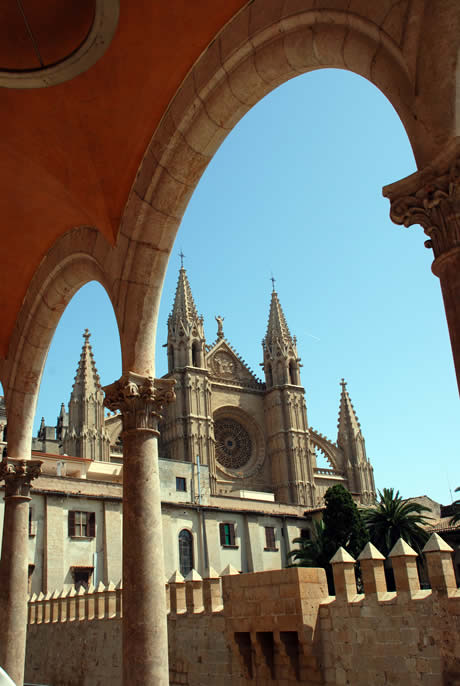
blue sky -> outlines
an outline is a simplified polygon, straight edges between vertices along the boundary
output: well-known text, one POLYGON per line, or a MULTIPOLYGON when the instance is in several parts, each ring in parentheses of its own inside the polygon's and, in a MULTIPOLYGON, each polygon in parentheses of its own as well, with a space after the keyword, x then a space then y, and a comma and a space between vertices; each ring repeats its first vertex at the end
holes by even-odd
MULTIPOLYGON (((398 487, 404 496, 425 494, 444 503, 450 502, 449 488, 460 486, 458 436, 459 401, 439 282, 431 273, 432 252, 424 248, 424 235, 421 227, 397 227, 389 220, 389 203, 381 195, 381 187, 417 170, 407 136, 393 107, 377 89, 361 77, 339 70, 321 70, 293 79, 267 96, 242 119, 215 154, 192 198, 181 225, 166 277, 157 338, 157 377, 166 372, 166 320, 172 304, 180 262, 178 254, 181 249, 199 313, 203 313, 208 344, 216 338, 215 314, 225 316, 224 331, 227 339, 259 376, 262 358, 261 343, 267 325, 272 273, 291 332, 297 336, 310 425, 335 441, 341 378, 345 378, 365 436, 367 452, 374 466, 377 487, 398 487)), ((107 296, 98 284, 88 284, 74 297, 62 318, 51 347, 42 382, 35 426, 44 414, 48 424, 54 423, 61 401, 68 402, 82 343, 82 329, 90 328, 96 362, 104 385, 120 376, 120 352, 116 324, 107 296)))

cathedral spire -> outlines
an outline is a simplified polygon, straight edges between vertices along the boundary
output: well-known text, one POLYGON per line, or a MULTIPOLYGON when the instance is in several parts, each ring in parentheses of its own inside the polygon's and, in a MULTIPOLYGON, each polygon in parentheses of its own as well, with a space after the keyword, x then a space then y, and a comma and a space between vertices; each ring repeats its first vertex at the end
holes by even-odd
POLYGON ((185 267, 181 266, 178 279, 172 311, 168 319, 168 325, 180 326, 187 327, 195 321, 199 319, 185 267))
POLYGON ((109 444, 104 425, 103 393, 92 350, 89 340, 91 334, 87 328, 83 334, 84 341, 69 402, 69 411, 68 428, 64 441, 64 449, 67 454, 98 460, 109 460, 109 444))
POLYGON ((339 413, 338 426, 338 437, 337 441, 339 445, 346 440, 346 436, 354 437, 361 432, 360 424, 349 395, 347 388, 347 384, 342 377, 341 383, 341 392, 339 413))
POLYGON ((83 401, 93 396, 98 392, 102 393, 102 388, 100 382, 100 378, 96 368, 92 348, 89 339, 91 335, 87 328, 83 334, 84 341, 71 394, 71 401, 83 401))
POLYGON ((189 366, 202 367, 204 363, 205 339, 203 325, 203 318, 198 315, 187 274, 183 264, 183 256, 181 252, 181 264, 172 311, 168 319, 168 369, 170 373, 176 368, 181 368, 189 366))
POLYGON ((292 337, 274 285, 274 279, 272 279, 273 285, 268 323, 266 335, 262 342, 264 357, 264 364, 266 380, 268 388, 274 385, 287 384, 300 385, 299 364, 300 360, 298 357, 295 337, 292 337))

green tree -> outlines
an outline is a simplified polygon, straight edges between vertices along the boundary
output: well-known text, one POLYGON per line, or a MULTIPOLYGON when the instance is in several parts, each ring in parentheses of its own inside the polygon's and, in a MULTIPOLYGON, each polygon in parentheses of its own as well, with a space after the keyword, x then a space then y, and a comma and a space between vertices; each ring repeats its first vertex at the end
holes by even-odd
MULTIPOLYGON (((351 495, 343 486, 338 485, 327 489, 325 496, 326 507, 323 516, 323 521, 315 524, 314 538, 310 539, 295 538, 293 543, 298 544, 299 548, 292 551, 288 556, 292 561, 291 566, 321 567, 325 569, 330 595, 334 594, 334 589, 332 568, 329 562, 341 545, 356 559, 369 539, 367 531, 351 495)), ((357 579, 359 585, 359 569, 357 569, 357 579)))
POLYGON ((383 491, 378 491, 378 500, 375 506, 367 508, 362 511, 362 516, 367 528, 371 541, 383 555, 387 556, 399 538, 403 538, 419 555, 430 535, 423 527, 431 521, 424 516, 424 512, 429 512, 429 508, 412 501, 403 500, 398 491, 394 492, 394 488, 384 488, 383 491))
MULTIPOLYGON (((454 509, 454 513, 449 522, 450 525, 453 526, 460 522, 460 499, 456 499, 452 504, 452 505, 454 509)), ((459 492, 460 491, 460 487, 455 488, 455 492, 459 492)))
POLYGON ((369 536, 359 511, 349 491, 339 484, 327 490, 325 496, 326 507, 323 517, 324 527, 325 549, 330 559, 335 554, 339 547, 343 547, 356 559, 369 540, 369 536))
POLYGON ((292 540, 293 544, 299 545, 299 548, 291 550, 287 556, 289 562, 289 566, 318 567, 325 567, 329 561, 324 549, 324 526, 322 521, 314 521, 314 530, 312 538, 299 537, 292 540))

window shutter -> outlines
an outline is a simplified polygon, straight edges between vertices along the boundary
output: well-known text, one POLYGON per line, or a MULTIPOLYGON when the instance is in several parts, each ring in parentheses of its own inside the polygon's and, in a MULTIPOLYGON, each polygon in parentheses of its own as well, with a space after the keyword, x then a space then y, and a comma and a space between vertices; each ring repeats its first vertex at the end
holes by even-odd
POLYGON ((91 537, 95 537, 96 533, 96 527, 95 514, 94 512, 92 513, 88 513, 88 536, 91 537))
POLYGON ((220 543, 221 545, 225 545, 225 524, 221 523, 219 524, 220 538, 220 543))
POLYGON ((75 511, 69 511, 68 514, 68 533, 69 537, 74 537, 75 535, 75 511))
POLYGON ((230 541, 230 545, 234 546, 235 544, 235 527, 233 523, 229 524, 230 541))

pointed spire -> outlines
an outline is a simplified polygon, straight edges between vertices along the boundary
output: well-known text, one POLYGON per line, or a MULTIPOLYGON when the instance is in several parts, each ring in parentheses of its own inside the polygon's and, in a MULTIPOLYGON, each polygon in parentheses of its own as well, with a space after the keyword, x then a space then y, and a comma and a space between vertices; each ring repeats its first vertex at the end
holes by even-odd
POLYGON ((185 268, 181 267, 178 279, 173 307, 172 311, 169 317, 168 324, 170 323, 186 325, 199 318, 198 315, 185 268))
POLYGON ((280 304, 277 292, 273 289, 271 297, 270 311, 266 336, 264 340, 265 345, 270 346, 270 347, 277 342, 281 342, 285 345, 294 345, 294 342, 289 330, 284 313, 280 304))
POLYGON ((361 428, 347 389, 347 385, 343 377, 340 383, 342 388, 341 392, 339 413, 338 426, 338 444, 343 446, 343 443, 361 433, 361 428))
POLYGON ((100 378, 96 368, 91 345, 89 339, 91 335, 87 328, 83 334, 84 342, 75 378, 71 395, 71 400, 79 400, 88 398, 99 391, 102 393, 102 388, 100 382, 100 378))
MULTIPOLYGON (((91 333, 86 328, 83 334, 84 341, 71 394, 69 405, 68 431, 65 432, 64 441, 64 450, 66 454, 106 461, 109 459, 109 439, 104 426, 103 392, 94 359, 92 348, 89 341, 91 333)), ((65 414, 57 420, 63 419, 63 424, 61 428, 65 428, 65 414)))

